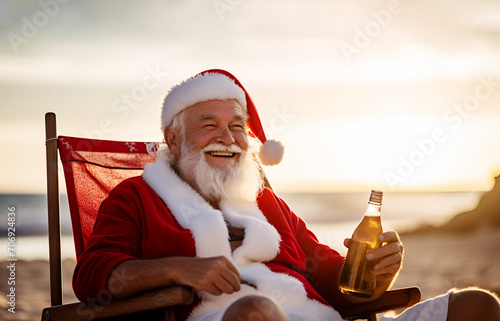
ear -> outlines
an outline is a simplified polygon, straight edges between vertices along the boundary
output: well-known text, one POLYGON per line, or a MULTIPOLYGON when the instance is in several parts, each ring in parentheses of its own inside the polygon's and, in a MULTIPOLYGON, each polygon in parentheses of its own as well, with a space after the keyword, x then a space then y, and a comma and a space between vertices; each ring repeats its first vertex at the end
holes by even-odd
POLYGON ((168 147, 171 153, 177 158, 180 156, 180 149, 179 147, 181 139, 180 133, 177 131, 172 130, 168 127, 167 127, 164 132, 164 137, 168 147))

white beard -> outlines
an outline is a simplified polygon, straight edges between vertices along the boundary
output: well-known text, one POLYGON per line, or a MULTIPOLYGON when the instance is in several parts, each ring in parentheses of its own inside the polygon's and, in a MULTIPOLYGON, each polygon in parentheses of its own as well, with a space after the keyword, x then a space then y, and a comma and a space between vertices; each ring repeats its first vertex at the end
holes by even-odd
POLYGON ((244 151, 235 145, 227 146, 216 144, 212 144, 197 153, 188 144, 184 143, 181 146, 181 156, 176 165, 181 175, 194 178, 198 192, 207 200, 216 202, 225 201, 242 201, 251 202, 255 201, 259 193, 263 187, 263 174, 260 167, 253 154, 254 153, 244 151), (237 165, 233 167, 229 165, 219 168, 215 168, 211 166, 206 162, 205 155, 209 151, 229 151, 241 154, 237 165))

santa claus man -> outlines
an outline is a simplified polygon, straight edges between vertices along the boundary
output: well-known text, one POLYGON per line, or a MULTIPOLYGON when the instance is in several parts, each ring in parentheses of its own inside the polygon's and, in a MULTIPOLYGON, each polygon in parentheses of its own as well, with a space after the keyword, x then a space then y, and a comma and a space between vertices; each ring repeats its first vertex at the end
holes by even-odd
MULTIPOLYGON (((385 232, 378 238, 385 245, 371 253, 370 259, 377 262, 372 273, 378 277, 375 295, 368 300, 345 295, 338 290, 338 278, 344 259, 338 252, 320 243, 301 219, 290 210, 286 203, 263 185, 263 178, 256 155, 265 166, 279 163, 283 155, 283 145, 266 139, 254 103, 239 81, 231 74, 222 70, 207 70, 173 87, 164 100, 161 125, 167 147, 161 151, 155 163, 147 165, 142 176, 126 180, 115 188, 101 206, 93 233, 88 242, 88 247, 78 261, 73 280, 76 295, 82 302, 105 291, 117 299, 125 298, 143 291, 178 284, 191 286, 197 294, 196 300, 189 306, 177 309, 178 320, 342 320, 335 308, 349 303, 377 299, 388 289, 401 267, 403 247, 396 232, 385 232)), ((425 316, 429 320, 476 320, 480 319, 499 320, 498 303, 492 295, 480 290, 450 292, 407 311, 398 319, 415 320, 425 316), (464 309, 465 303, 478 305, 473 311, 464 309)))

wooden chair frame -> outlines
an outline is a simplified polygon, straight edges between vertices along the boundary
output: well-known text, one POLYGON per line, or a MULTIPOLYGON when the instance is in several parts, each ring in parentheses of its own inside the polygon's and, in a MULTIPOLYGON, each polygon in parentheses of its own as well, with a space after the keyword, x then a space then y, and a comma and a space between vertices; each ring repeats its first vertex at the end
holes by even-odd
MULTIPOLYGON (((68 320, 75 321, 106 319, 153 310, 164 309, 165 320, 175 320, 174 310, 167 308, 192 303, 194 296, 192 289, 184 286, 174 286, 145 293, 126 299, 112 302, 106 305, 91 305, 80 302, 62 305, 62 272, 61 249, 60 218, 58 172, 58 161, 57 157, 58 145, 55 114, 50 112, 45 115, 46 133, 47 185, 48 216, 49 232, 50 288, 51 306, 42 310, 42 321, 68 320)), ((369 321, 377 321, 376 314, 395 309, 405 308, 413 305, 420 301, 420 290, 416 287, 388 291, 380 299, 371 302, 351 305, 343 307, 337 309, 345 320, 367 319, 369 321)))

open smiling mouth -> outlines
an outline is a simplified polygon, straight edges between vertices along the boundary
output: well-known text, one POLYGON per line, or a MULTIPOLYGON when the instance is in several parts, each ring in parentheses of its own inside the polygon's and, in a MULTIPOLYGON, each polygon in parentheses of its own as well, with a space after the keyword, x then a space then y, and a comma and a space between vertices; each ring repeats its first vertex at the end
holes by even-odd
POLYGON ((210 155, 210 156, 219 157, 228 157, 230 158, 235 156, 237 154, 233 152, 215 151, 211 151, 206 153, 210 155))

